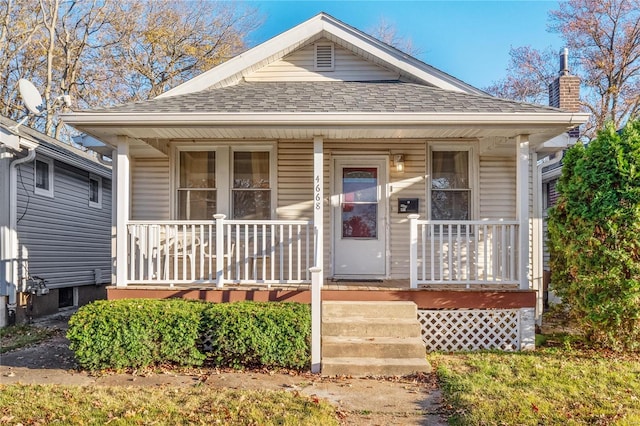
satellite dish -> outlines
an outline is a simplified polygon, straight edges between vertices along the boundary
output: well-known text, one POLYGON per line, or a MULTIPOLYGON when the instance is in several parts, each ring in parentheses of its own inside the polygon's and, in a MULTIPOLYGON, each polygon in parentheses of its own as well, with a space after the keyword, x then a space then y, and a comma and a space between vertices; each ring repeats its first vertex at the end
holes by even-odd
POLYGON ((33 114, 38 115, 42 113, 45 109, 42 98, 37 88, 29 80, 23 79, 19 79, 18 84, 19 91, 26 108, 33 114))

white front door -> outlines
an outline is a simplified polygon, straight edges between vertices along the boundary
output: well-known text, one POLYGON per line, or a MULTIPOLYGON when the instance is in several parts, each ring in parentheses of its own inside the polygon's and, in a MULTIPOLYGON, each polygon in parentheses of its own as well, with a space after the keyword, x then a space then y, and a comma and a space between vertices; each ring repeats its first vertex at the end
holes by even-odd
POLYGON ((379 156, 360 156, 334 158, 334 170, 332 199, 333 221, 333 272, 335 278, 382 278, 386 276, 387 262, 386 256, 387 176, 387 158, 379 156))

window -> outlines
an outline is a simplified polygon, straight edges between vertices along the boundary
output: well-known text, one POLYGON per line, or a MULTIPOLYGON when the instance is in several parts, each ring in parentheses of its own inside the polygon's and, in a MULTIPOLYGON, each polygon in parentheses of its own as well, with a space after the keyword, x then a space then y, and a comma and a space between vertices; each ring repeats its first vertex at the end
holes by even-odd
POLYGON ((54 195, 53 182, 54 184, 53 175, 53 159, 48 159, 40 158, 35 160, 34 171, 34 192, 35 194, 53 197, 54 195))
POLYGON ((269 152, 241 151, 237 151, 233 153, 233 179, 232 200, 233 218, 249 220, 270 219, 271 215, 271 196, 270 173, 270 163, 269 152))
POLYGON ((89 174, 89 207, 101 209, 102 207, 102 177, 89 174))
POLYGON ((431 156, 430 216, 431 220, 471 220, 471 202, 472 198, 470 182, 470 154, 469 150, 447 151, 433 150, 431 156))
POLYGON ((210 150, 199 150, 195 151, 179 150, 176 159, 177 219, 182 220, 213 220, 213 214, 225 214, 228 219, 249 220, 260 220, 271 219, 272 209, 272 186, 275 178, 273 169, 271 148, 219 145, 221 146, 211 146, 210 150))
POLYGON ((178 213, 179 220, 213 220, 213 216, 216 212, 217 204, 216 200, 217 196, 216 185, 216 155, 215 151, 181 151, 179 161, 178 213))

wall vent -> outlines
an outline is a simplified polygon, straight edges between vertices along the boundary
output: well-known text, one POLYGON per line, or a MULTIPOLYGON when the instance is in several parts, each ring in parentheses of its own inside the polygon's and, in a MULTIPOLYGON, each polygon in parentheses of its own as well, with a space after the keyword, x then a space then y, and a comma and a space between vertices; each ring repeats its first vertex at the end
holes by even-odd
POLYGON ((314 71, 333 71, 335 66, 334 49, 334 45, 331 43, 324 43, 320 44, 315 44, 315 54, 314 71))

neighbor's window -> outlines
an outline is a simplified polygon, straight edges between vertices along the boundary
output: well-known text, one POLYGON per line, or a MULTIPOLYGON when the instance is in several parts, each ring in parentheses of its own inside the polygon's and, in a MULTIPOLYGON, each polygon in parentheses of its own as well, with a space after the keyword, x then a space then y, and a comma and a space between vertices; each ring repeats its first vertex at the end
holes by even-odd
POLYGON ((178 193, 178 216, 180 220, 213 220, 213 216, 216 212, 216 184, 215 171, 216 155, 215 151, 181 151, 179 172, 180 170, 178 193))
POLYGON ((100 176, 90 175, 89 178, 89 206, 95 208, 102 208, 102 179, 100 176))
POLYGON ((34 173, 35 177, 34 182, 34 193, 51 197, 54 197, 53 186, 53 160, 41 158, 35 160, 34 173))
POLYGON ((267 219, 271 219, 271 193, 270 170, 270 161, 269 152, 261 152, 237 151, 233 153, 233 174, 232 203, 233 219, 239 219, 252 220, 267 219))
POLYGON ((432 151, 431 178, 431 220, 471 220, 471 200, 469 151, 432 151))

